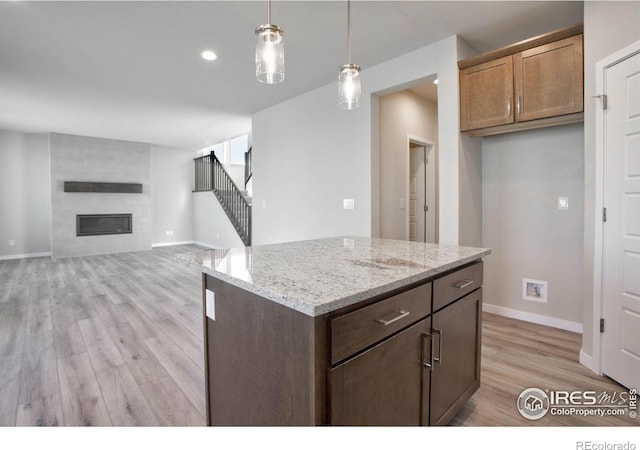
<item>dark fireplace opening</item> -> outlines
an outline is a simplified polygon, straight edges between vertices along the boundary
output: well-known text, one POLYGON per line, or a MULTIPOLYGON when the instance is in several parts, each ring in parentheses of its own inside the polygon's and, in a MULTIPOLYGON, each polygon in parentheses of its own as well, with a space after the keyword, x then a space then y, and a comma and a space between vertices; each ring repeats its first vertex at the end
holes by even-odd
POLYGON ((117 234, 125 234, 132 233, 132 214, 93 214, 91 215, 77 215, 76 228, 76 236, 82 236, 117 234))

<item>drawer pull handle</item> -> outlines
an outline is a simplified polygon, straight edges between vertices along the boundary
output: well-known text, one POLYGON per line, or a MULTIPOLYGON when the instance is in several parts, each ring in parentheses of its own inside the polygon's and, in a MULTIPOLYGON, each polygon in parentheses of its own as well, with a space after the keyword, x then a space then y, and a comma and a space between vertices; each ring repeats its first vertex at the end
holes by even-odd
POLYGON ((396 311, 400 314, 398 315, 392 319, 388 320, 381 319, 377 319, 376 321, 381 324, 385 326, 389 325, 395 322, 408 316, 411 312, 403 310, 398 310, 400 311, 396 311))
POLYGON ((438 357, 433 357, 434 361, 441 365, 442 361, 442 344, 443 334, 442 330, 435 328, 432 329, 433 334, 439 335, 438 336, 438 357))
POLYGON ((459 281, 454 284, 453 287, 460 289, 464 289, 464 288, 469 286, 474 283, 474 280, 470 279, 465 279, 460 281, 459 281))

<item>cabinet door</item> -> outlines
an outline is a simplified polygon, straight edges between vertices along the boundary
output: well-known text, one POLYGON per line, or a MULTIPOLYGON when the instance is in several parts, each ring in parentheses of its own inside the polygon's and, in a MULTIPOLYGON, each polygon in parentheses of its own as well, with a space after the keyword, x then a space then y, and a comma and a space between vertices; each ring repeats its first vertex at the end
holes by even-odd
POLYGON ((462 406, 480 386, 480 358, 481 314, 482 289, 478 289, 433 315, 433 330, 436 347, 434 357, 436 361, 431 374, 431 394, 430 421, 431 425, 447 425, 462 406))
POLYGON ((568 38, 522 52, 514 55, 514 75, 516 102, 516 122, 531 120, 583 111, 583 65, 582 34, 568 38))
POLYGON ((377 426, 400 425, 411 426, 428 424, 429 386, 429 369, 423 364, 430 359, 429 318, 423 320, 355 357, 330 370, 329 379, 330 423, 334 425, 372 425, 377 426))
POLYGON ((462 131, 513 123, 513 56, 509 56, 467 68, 460 71, 460 122, 462 131))

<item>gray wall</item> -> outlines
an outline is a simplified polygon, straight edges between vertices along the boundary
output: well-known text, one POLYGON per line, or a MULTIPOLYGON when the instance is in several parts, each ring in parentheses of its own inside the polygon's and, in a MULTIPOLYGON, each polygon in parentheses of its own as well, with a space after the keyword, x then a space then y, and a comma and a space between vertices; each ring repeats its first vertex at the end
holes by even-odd
POLYGON ((595 224, 599 217, 599 212, 595 210, 596 196, 603 194, 595 191, 596 166, 595 139, 595 108, 600 105, 597 100, 590 98, 597 93, 595 83, 595 64, 602 59, 640 39, 640 2, 612 2, 586 1, 584 5, 584 35, 585 119, 584 123, 585 157, 585 210, 584 221, 585 225, 584 242, 584 301, 583 306, 584 316, 583 338, 581 356, 593 357, 593 332, 594 262, 595 224))
POLYGON ((49 137, 45 134, 28 134, 11 131, 0 130, 0 259, 13 256, 46 254, 50 252, 50 232, 51 228, 49 150, 49 137), (9 246, 9 240, 14 240, 15 246, 9 246))
POLYGON ((150 180, 150 148, 148 144, 57 134, 50 134, 51 165, 52 257, 57 258, 75 256, 149 250, 152 242, 150 180), (102 214, 133 213, 133 234, 76 237, 76 214, 102 214), (143 183, 143 194, 67 193, 63 191, 64 181, 120 182, 143 183))
MULTIPOLYGON (((385 238, 406 240, 406 228, 408 205, 407 192, 409 151, 407 147, 407 135, 409 134, 423 138, 434 143, 437 151, 438 145, 437 120, 438 108, 436 103, 425 99, 407 90, 379 97, 380 134, 380 236, 385 238), (405 209, 400 209, 400 198, 405 198, 405 209)), ((432 158, 431 163, 437 165, 437 158, 432 158)), ((437 211, 436 205, 432 205, 432 211, 437 211)))
POLYGON ((520 132, 484 138, 482 147, 483 213, 483 246, 492 248, 492 254, 485 259, 484 304, 535 314, 578 324, 582 322, 582 297, 583 275, 581 262, 583 257, 583 185, 584 181, 583 128, 582 123, 537 130, 520 132), (548 281, 548 303, 538 303, 522 299, 522 278, 548 281), (558 196, 569 196, 569 210, 563 211, 557 209, 558 196))
POLYGON ((360 110, 342 111, 337 107, 337 82, 331 83, 253 115, 254 179, 254 242, 258 244, 350 234, 368 236, 379 232, 377 206, 380 202, 379 125, 377 121, 378 96, 415 85, 425 78, 437 73, 439 98, 447 98, 438 106, 439 177, 439 241, 444 244, 457 244, 459 239, 459 158, 458 45, 456 35, 364 70, 362 74, 363 92, 360 110), (342 201, 346 198, 355 198, 355 210, 342 210, 342 201))
POLYGON ((208 247, 219 248, 245 247, 243 243, 219 202, 211 191, 193 193, 193 240, 197 243, 208 247))
POLYGON ((152 220, 152 245, 193 241, 193 182, 194 166, 192 152, 183 150, 151 145, 151 180, 150 185, 152 220))

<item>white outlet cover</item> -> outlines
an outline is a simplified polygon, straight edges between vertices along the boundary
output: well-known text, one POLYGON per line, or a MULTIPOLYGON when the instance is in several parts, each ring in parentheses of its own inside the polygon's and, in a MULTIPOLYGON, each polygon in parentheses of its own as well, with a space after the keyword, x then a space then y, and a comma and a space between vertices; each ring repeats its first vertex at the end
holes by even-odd
POLYGON ((15 241, 13 240, 9 240, 8 243, 9 246, 15 246, 15 241))
POLYGON ((558 210, 568 210, 569 208, 569 198, 567 197, 558 197, 558 210))
POLYGON ((343 201, 343 205, 344 209, 355 209, 355 200, 353 199, 344 199, 343 201))
POLYGON ((214 321, 216 320, 215 317, 215 293, 207 288, 206 293, 206 313, 207 317, 214 321))

